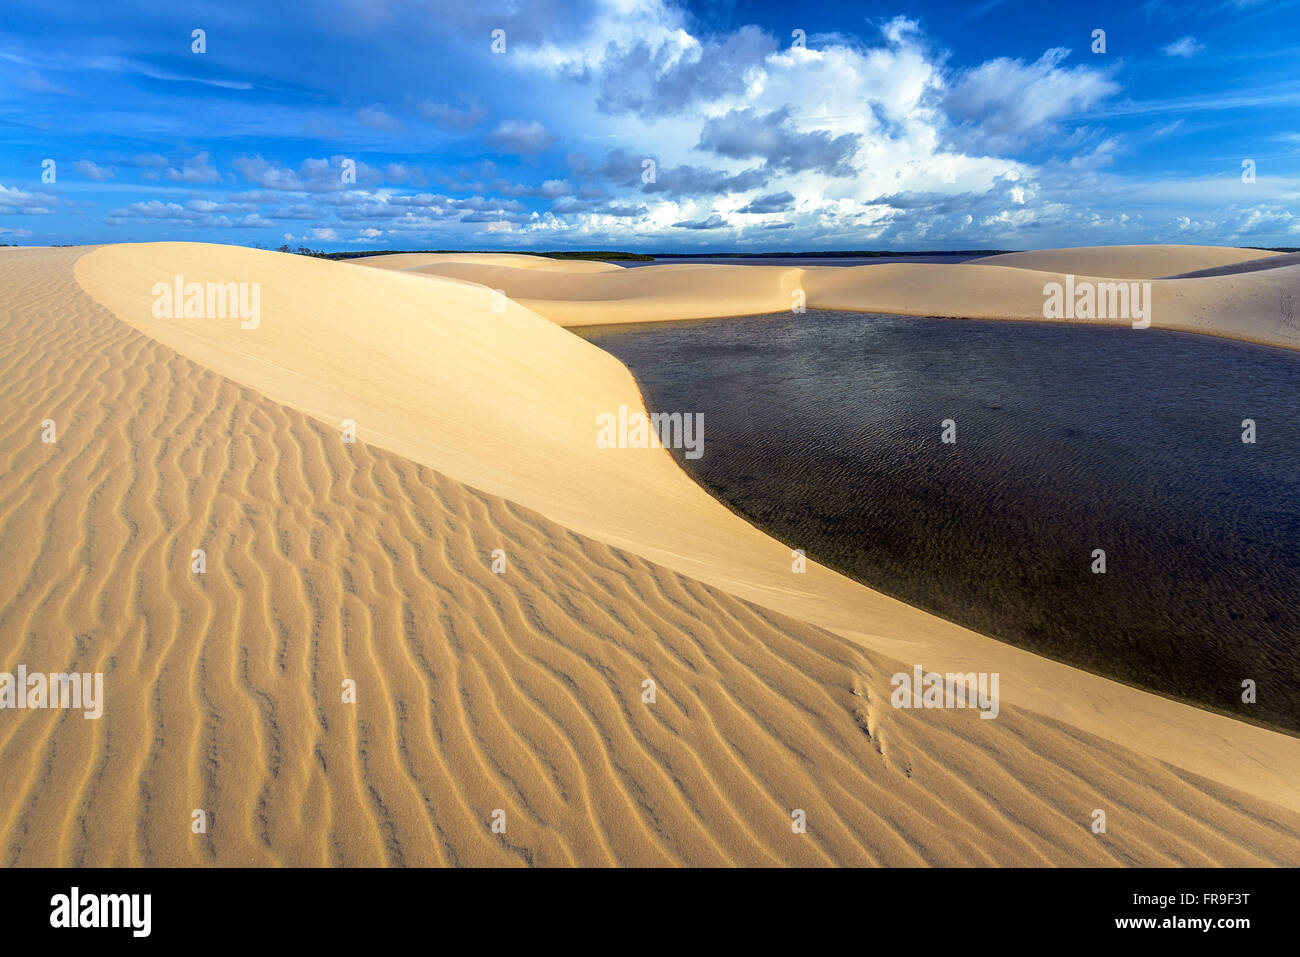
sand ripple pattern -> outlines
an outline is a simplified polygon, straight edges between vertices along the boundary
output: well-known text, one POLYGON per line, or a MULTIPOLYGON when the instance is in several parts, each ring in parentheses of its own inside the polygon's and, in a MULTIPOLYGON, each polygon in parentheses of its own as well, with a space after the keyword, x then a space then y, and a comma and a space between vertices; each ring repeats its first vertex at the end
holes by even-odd
POLYGON ((0 256, 0 670, 105 671, 107 702, 100 721, 61 711, 0 711, 0 857, 6 865, 549 865, 1300 864, 1300 816, 1188 775, 1055 722, 1005 707, 995 722, 969 712, 895 711, 888 704, 888 675, 906 667, 600 543, 373 446, 342 443, 338 431, 201 368, 111 317, 75 286, 71 268, 83 249, 0 256), (1108 834, 1089 832, 1093 808, 1108 810, 1108 834), (40 442, 40 421, 55 419, 58 443, 40 442), (191 810, 207 811, 207 834, 191 833, 191 810), (192 549, 207 550, 206 574, 190 571, 192 549), (792 833, 791 810, 807 812, 807 834, 792 833), (357 703, 342 703, 342 681, 356 680, 357 703), (506 551, 506 574, 492 573, 492 550, 506 551), (642 703, 644 679, 656 681, 657 702, 642 703), (505 811, 506 833, 490 830, 495 810, 505 811))

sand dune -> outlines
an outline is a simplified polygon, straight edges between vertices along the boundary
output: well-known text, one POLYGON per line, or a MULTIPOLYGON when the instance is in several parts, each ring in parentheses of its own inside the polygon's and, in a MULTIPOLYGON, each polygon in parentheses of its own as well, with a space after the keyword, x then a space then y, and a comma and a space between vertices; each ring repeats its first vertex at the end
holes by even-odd
POLYGON ((1199 278, 1238 275, 1300 264, 1300 253, 1267 253, 1264 258, 1253 259, 1231 264, 1200 269, 1169 277, 1176 279, 1199 278))
MULTIPOLYGON (((655 321, 754 314, 788 309, 807 269, 781 266, 740 266, 713 264, 665 264, 633 269, 619 267, 594 275, 577 276, 566 268, 543 270, 485 261, 475 254, 457 258, 428 256, 421 262, 416 256, 401 270, 412 275, 453 279, 501 290, 512 300, 564 326, 646 321, 648 315, 655 321)), ((364 258, 346 262, 372 269, 377 265, 364 258)))
POLYGON ((440 264, 456 264, 468 261, 478 265, 525 269, 540 273, 553 273, 586 275, 622 271, 623 267, 613 263, 581 260, 563 260, 531 255, 483 253, 471 254, 426 254, 422 253, 370 256, 348 261, 376 268, 404 271, 417 271, 424 266, 440 264))
POLYGON ((663 450, 597 449, 594 440, 595 416, 619 407, 642 408, 636 383, 617 360, 512 302, 501 313, 490 289, 277 254, 183 243, 100 248, 76 263, 77 280, 118 315, 203 365, 330 424, 355 419, 361 437, 481 490, 529 507, 568 528, 759 605, 834 632, 891 657, 946 671, 996 671, 1017 676, 1002 683, 1004 699, 1288 807, 1299 807, 1300 742, 1088 676, 1003 645, 896 602, 816 565, 793 576, 789 550, 735 516, 690 481, 663 450), (219 280, 258 280, 264 284, 264 320, 258 330, 241 330, 234 321, 154 320, 148 308, 152 283, 177 272, 219 280), (381 323, 356 317, 383 316, 381 323))
MULTIPOLYGON (((825 308, 923 315, 1043 321, 1044 285, 1066 282, 1066 274, 995 266, 899 265, 843 270, 857 275, 840 276, 822 272, 809 280, 809 303, 825 308)), ((1300 286, 1300 265, 1262 271, 1196 279, 1151 280, 1151 328, 1198 333, 1300 350, 1300 321, 1294 310, 1295 295, 1300 286)), ((1107 284, 1113 277, 1076 272, 1074 283, 1107 284)), ((1089 323, 1132 327, 1130 318, 1085 320, 1089 323)))
POLYGON ((1276 252, 1248 248, 1184 245, 1156 245, 1084 247, 1028 251, 998 255, 972 260, 965 265, 991 265, 1026 269, 1044 272, 1070 272, 1081 275, 1131 279, 1157 279, 1209 268, 1228 266, 1246 261, 1278 256, 1276 252))
MULTIPOLYGON (((1044 321, 1045 285, 1065 282, 1068 271, 1080 282, 1104 283, 1136 276, 1161 275, 1203 262, 1240 263, 1259 256, 1260 251, 1203 247, 1119 247, 1121 254, 1093 248, 1012 254, 976 261, 981 264, 888 263, 855 267, 797 267, 678 264, 617 270, 593 276, 571 276, 561 269, 547 271, 483 262, 477 258, 411 257, 405 273, 450 278, 499 290, 521 305, 564 326, 708 318, 789 311, 798 303, 813 308, 912 315, 1044 321), (1111 273, 1091 271, 1100 265, 1117 270, 1111 273)), ((1259 271, 1226 269, 1207 278, 1172 278, 1151 280, 1151 327, 1213 335, 1295 349, 1300 347, 1300 321, 1294 305, 1300 282, 1300 264, 1259 271)), ((1131 317, 1087 320, 1095 324, 1132 325, 1131 317)))
POLYGON ((515 304, 496 314, 485 289, 250 250, 163 244, 137 247, 8 251, 0 260, 0 433, 5 459, 0 497, 0 665, 107 671, 108 704, 99 722, 52 711, 0 712, 0 827, 6 864, 1293 864, 1300 862, 1296 742, 1044 662, 883 598, 818 567, 795 580, 785 551, 693 487, 662 450, 596 451, 585 415, 612 400, 640 402, 630 375, 612 358, 515 304), (935 669, 962 659, 1002 669, 1003 713, 992 722, 967 711, 903 711, 888 706, 889 675, 919 659, 935 669), (191 279, 264 282, 262 326, 242 331, 235 320, 153 320, 148 306, 152 282, 180 271, 191 279), (836 604, 842 635, 806 612, 836 604), (337 425, 351 409, 360 440, 344 444, 337 425), (208 834, 189 832, 193 808, 209 811, 208 834), (37 440, 43 418, 60 424, 57 444, 37 440), (1093 808, 1108 810, 1108 833, 1089 832, 1093 808), (207 549, 207 573, 189 571, 193 547, 207 549), (341 703, 342 679, 357 681, 357 704, 341 703), (794 808, 807 811, 808 834, 791 833, 794 808), (642 703, 643 679, 657 682, 657 702, 642 703), (491 571, 492 550, 505 550, 506 574, 491 571), (505 811, 506 833, 488 827, 495 810, 505 811))

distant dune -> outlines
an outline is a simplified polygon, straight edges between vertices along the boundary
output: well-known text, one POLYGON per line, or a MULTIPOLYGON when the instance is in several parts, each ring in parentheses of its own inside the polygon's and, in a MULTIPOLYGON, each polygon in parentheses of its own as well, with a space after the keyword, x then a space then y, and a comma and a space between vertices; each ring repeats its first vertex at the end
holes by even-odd
POLYGON ((1237 275, 1292 266, 1300 264, 1300 253, 1265 253, 1264 258, 1248 260, 1237 263, 1200 269, 1169 277, 1179 279, 1237 275))
MULTIPOLYGON (((1300 263, 1288 256, 1279 267, 1255 271, 1247 263, 1267 254, 1254 250, 1208 247, 1136 246, 1087 248, 1010 254, 959 264, 923 263, 881 263, 854 267, 668 264, 582 276, 560 264, 543 270, 499 262, 504 257, 467 254, 451 258, 413 255, 400 267, 405 273, 456 279, 502 290, 507 297, 563 326, 574 326, 748 315, 792 310, 793 306, 911 315, 1044 321, 1044 287, 1050 283, 1066 283, 1066 272, 1085 282, 1151 280, 1152 328, 1188 331, 1300 350, 1300 323, 1294 304, 1300 285, 1300 263), (1157 276, 1198 269, 1205 265, 1214 269, 1204 277, 1152 279, 1157 276)), ((1085 320, 1096 324, 1130 325, 1130 318, 1085 320)), ((348 261, 363 266, 378 265, 370 259, 348 261)))
MULTIPOLYGON (((541 256, 514 254, 476 253, 471 255, 475 264, 532 270, 541 273, 577 274, 582 275, 622 271, 624 267, 608 262, 566 259, 562 260, 541 256)), ((462 262, 465 254, 445 254, 398 253, 365 257, 361 260, 350 260, 377 268, 410 271, 419 271, 420 267, 432 264, 456 264, 462 262)))
POLYGON ((996 255, 973 260, 966 264, 1003 266, 1046 272, 1072 272, 1078 275, 1131 279, 1155 279, 1280 255, 1276 252, 1243 248, 1184 245, 1135 245, 1125 246, 1084 247, 1029 251, 996 255))
MULTIPOLYGON (((891 295, 876 279, 839 289, 819 272, 771 267, 532 265, 455 261, 355 265, 231 247, 149 243, 88 249, 8 249, 0 257, 0 433, 6 466, 0 476, 0 666, 106 671, 107 706, 98 722, 56 711, 0 711, 0 826, 5 864, 906 864, 1300 864, 1300 742, 1048 662, 891 600, 814 564, 793 576, 789 550, 734 515, 689 480, 663 449, 596 449, 594 415, 643 401, 622 364, 515 298, 523 275, 552 292, 563 320, 694 307, 749 312, 807 281, 810 307, 838 296, 891 295), (999 671, 1003 704, 996 721, 968 711, 891 708, 889 676, 917 663, 936 671, 999 671), (154 318, 152 288, 179 275, 193 281, 260 283, 261 324, 244 330, 237 319, 154 318), (209 812, 207 834, 190 833, 193 809, 209 812), (1094 809, 1107 810, 1107 833, 1090 832, 1094 809), (190 571, 192 549, 206 549, 206 573, 190 571), (39 441, 44 419, 59 425, 55 444, 39 441), (356 680, 356 704, 341 702, 343 680, 356 680), (793 810, 806 811, 807 834, 792 833, 793 810), (355 421, 357 442, 342 441, 342 420, 355 421), (656 702, 643 702, 644 679, 655 681, 656 702)), ((916 266, 989 275, 988 298, 1024 269, 916 266)), ((1235 283, 1200 302, 1244 295, 1258 274, 1188 282, 1235 283)))

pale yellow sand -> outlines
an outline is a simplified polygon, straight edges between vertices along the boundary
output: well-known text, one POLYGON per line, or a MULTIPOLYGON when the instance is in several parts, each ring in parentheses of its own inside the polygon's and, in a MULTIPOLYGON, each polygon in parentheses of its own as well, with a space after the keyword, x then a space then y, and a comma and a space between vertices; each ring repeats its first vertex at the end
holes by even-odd
POLYGON ((1130 279, 1153 279, 1281 255, 1277 252, 1245 248, 1185 245, 1158 245, 1084 247, 1029 251, 997 255, 974 260, 967 264, 1004 266, 1049 272, 1071 272, 1082 275, 1130 279))
MULTIPOLYGON (((1088 676, 989 640, 888 599, 815 565, 804 575, 791 574, 789 551, 727 510, 691 482, 662 450, 608 450, 595 447, 595 416, 623 405, 642 408, 635 381, 615 359, 511 302, 495 313, 492 290, 418 276, 261 252, 183 244, 106 247, 79 260, 76 273, 84 286, 122 317, 200 362, 328 423, 356 420, 360 436, 482 490, 525 505, 576 531, 758 604, 822 627, 896 658, 944 671, 999 671, 1005 699, 1289 807, 1300 806, 1300 742, 1088 676), (151 285, 178 273, 215 280, 263 282, 262 327, 243 331, 234 320, 153 320, 149 310, 151 285)), ((570 278, 576 289, 604 277, 570 278)))
MULTIPOLYGON (((596 261, 551 259, 543 256, 512 254, 479 253, 472 254, 474 262, 481 265, 499 266, 532 270, 542 273, 558 272, 564 274, 592 274, 621 271, 622 267, 616 264, 596 261)), ((454 264, 464 260, 464 254, 399 254, 394 254, 364 257, 353 261, 377 268, 406 271, 432 264, 454 264)))
MULTIPOLYGON (((804 267, 692 264, 672 264, 613 270, 594 275, 565 274, 564 264, 545 270, 520 268, 472 255, 456 258, 410 256, 401 268, 406 274, 444 277, 481 284, 564 326, 688 319, 792 311, 795 306, 898 314, 1044 321, 1045 285, 1066 282, 1067 271, 1081 281, 1097 283, 1243 262, 1267 255, 1256 250, 1156 246, 1119 248, 1122 252, 1091 248, 993 257, 973 264, 888 263, 854 267, 804 267), (1118 274, 1090 271, 1101 266, 1118 269, 1118 274), (1002 265, 1013 260, 1026 265, 1002 265)), ((1300 347, 1300 313, 1295 304, 1300 283, 1300 264, 1255 272, 1191 279, 1151 280, 1151 327, 1215 335, 1295 349, 1300 347)), ((1087 320, 1095 324, 1133 325, 1130 318, 1087 320)), ((355 265, 369 266, 370 260, 354 260, 355 265)))
POLYGON ((0 255, 0 436, 5 459, 0 488, 0 665, 107 671, 108 703, 99 722, 59 712, 0 712, 0 844, 7 864, 1125 863, 1300 864, 1296 742, 1042 661, 878 596, 819 567, 792 576, 787 551, 737 519, 688 481, 662 450, 595 450, 590 412, 613 401, 641 402, 629 374, 612 358, 515 304, 494 314, 489 290, 278 254, 189 244, 20 251, 0 255), (969 711, 897 711, 888 705, 888 676, 917 662, 1001 671, 1002 715, 990 722, 969 711), (152 320, 151 284, 179 272, 191 279, 263 282, 262 326, 241 331, 236 320, 152 320), (190 811, 209 810, 209 834, 190 834, 190 811), (190 548, 208 549, 207 574, 189 572, 190 548), (361 442, 342 443, 337 422, 356 418, 361 442), (43 418, 60 423, 55 446, 38 441, 43 418), (1093 809, 1108 811, 1108 834, 1089 832, 1093 809), (340 681, 357 680, 358 704, 340 702, 340 681), (790 832, 793 808, 808 812, 808 835, 790 832), (489 570, 494 548, 507 552, 506 575, 489 570), (643 679, 658 682, 658 702, 642 704, 643 679), (488 828, 496 808, 506 812, 506 834, 488 828))

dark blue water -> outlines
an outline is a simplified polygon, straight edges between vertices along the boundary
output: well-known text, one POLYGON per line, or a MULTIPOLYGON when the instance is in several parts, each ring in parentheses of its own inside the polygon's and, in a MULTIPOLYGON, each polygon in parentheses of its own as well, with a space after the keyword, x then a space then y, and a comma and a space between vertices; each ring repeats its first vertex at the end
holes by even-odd
POLYGON ((1001 640, 1108 676, 1261 723, 1300 731, 1300 354, 1205 337, 1127 328, 926 319, 812 311, 808 313, 582 330, 582 335, 627 363, 653 409, 705 413, 705 455, 681 466, 728 505, 793 547, 879 590, 1001 640), (941 422, 956 422, 956 444, 941 443, 941 422), (1241 701, 1244 679, 1257 683, 1257 703, 1241 701), (1256 422, 1257 443, 1241 442, 1245 418, 1256 422), (1105 550, 1106 573, 1093 573, 1094 549, 1105 550))

